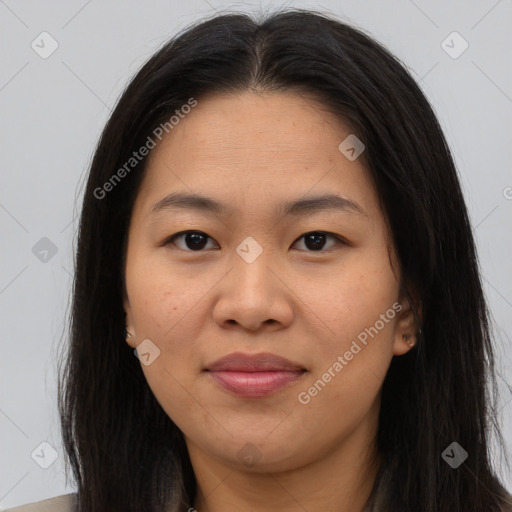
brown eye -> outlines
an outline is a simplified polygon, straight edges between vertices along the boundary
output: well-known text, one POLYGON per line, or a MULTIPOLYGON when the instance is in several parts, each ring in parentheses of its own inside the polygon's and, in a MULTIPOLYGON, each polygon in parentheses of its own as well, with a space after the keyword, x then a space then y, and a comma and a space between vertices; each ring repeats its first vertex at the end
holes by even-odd
MULTIPOLYGON (((335 235, 318 231, 320 232, 313 232, 307 233, 301 236, 298 240, 304 239, 304 244, 309 252, 320 252, 325 248, 326 240, 329 238, 333 239, 337 241, 337 243, 344 243, 341 238, 335 235)), ((332 246, 327 248, 330 249, 335 246, 332 246)))
POLYGON ((193 251, 200 251, 206 247, 207 242, 210 237, 204 233, 199 231, 183 231, 185 232, 178 233, 166 240, 165 245, 171 243, 175 245, 184 250, 193 251), (174 242, 179 239, 183 240, 185 247, 179 245, 174 242))

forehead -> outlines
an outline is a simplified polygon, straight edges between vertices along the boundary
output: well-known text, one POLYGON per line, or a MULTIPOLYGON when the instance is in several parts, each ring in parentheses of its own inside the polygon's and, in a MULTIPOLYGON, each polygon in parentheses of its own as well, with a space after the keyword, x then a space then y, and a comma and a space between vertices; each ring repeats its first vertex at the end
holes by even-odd
POLYGON ((214 95, 198 100, 198 105, 182 118, 149 155, 144 178, 138 200, 152 205, 169 193, 178 190, 195 194, 213 196, 227 204, 237 203, 251 208, 262 207, 274 200, 280 203, 315 193, 338 193, 370 208, 375 201, 369 176, 361 158, 351 161, 339 151, 339 144, 352 133, 347 126, 314 98, 291 92, 251 93, 214 95))
POLYGON ((218 160, 228 156, 243 156, 251 152, 258 154, 263 161, 267 154, 272 154, 272 158, 278 158, 281 154, 288 159, 309 157, 317 158, 319 152, 331 153, 351 130, 313 97, 291 92, 269 93, 217 94, 199 100, 197 106, 181 120, 155 152, 182 143, 198 143, 196 156, 210 156, 218 160))

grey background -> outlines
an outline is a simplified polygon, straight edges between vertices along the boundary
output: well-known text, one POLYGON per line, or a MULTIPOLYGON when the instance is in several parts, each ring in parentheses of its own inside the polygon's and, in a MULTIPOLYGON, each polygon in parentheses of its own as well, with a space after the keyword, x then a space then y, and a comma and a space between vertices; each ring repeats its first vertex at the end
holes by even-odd
MULTIPOLYGON (((235 3, 195 0, 189 2, 117 0, 29 1, 0 0, 0 141, 2 157, 0 179, 0 316, 1 320, 0 403, 0 509, 76 490, 65 486, 56 399, 57 350, 64 336, 73 265, 73 250, 83 179, 101 129, 128 79, 163 42, 192 22, 227 9, 254 13, 287 6, 319 9, 339 16, 377 38, 405 63, 432 103, 451 146, 459 170, 477 239, 485 288, 495 322, 500 379, 500 418, 510 454, 512 450, 512 372, 511 339, 512 327, 511 226, 512 216, 511 129, 512 113, 512 72, 510 59, 512 8, 510 0, 462 1, 392 0, 387 2, 347 0, 325 1, 321 4, 304 2, 235 3), (60 456, 48 469, 42 469, 30 456, 41 442, 49 442, 60 456), (43 30, 49 32, 59 45, 52 55, 44 60, 30 46, 43 30), (456 59, 448 55, 440 44, 455 30, 469 43, 469 48, 456 59), (56 254, 40 252, 49 241, 39 241, 46 236, 56 248, 56 254)), ((502 465, 502 476, 512 489, 511 470, 502 465)), ((449 42, 455 52, 462 46, 449 42)), ((47 458, 52 450, 43 449, 47 458)))

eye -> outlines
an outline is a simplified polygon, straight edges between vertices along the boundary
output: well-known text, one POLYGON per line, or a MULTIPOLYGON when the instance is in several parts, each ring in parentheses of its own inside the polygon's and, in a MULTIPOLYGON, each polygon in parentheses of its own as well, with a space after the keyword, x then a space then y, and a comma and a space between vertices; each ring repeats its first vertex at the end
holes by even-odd
MULTIPOLYGON (((174 235, 173 235, 167 239, 163 244, 166 245, 172 243, 181 249, 185 251, 199 251, 202 249, 204 249, 207 244, 208 238, 213 241, 213 238, 210 238, 207 234, 200 231, 183 231, 174 235), (176 243, 176 239, 184 242, 185 247, 183 247, 183 243, 176 243)), ((211 249, 213 247, 207 247, 207 249, 211 249)))
MULTIPOLYGON (((208 243, 208 239, 213 240, 212 238, 202 231, 182 231, 170 237, 164 242, 164 245, 174 244, 181 250, 198 252, 204 249, 213 249, 216 247, 207 247, 208 243)), ((339 236, 321 231, 312 231, 308 233, 305 233, 292 244, 296 245, 300 240, 304 239, 303 245, 305 248, 299 248, 299 250, 306 250, 309 252, 320 252, 324 249, 330 249, 340 243, 346 244, 339 236), (328 238, 334 241, 329 247, 325 247, 328 238)))
POLYGON ((305 233, 294 242, 294 246, 299 240, 304 239, 303 245, 308 249, 308 252, 318 252, 325 248, 326 239, 330 238, 335 240, 335 243, 326 249, 330 249, 338 243, 346 243, 338 236, 330 233, 326 233, 323 231, 312 231, 308 233, 305 233))

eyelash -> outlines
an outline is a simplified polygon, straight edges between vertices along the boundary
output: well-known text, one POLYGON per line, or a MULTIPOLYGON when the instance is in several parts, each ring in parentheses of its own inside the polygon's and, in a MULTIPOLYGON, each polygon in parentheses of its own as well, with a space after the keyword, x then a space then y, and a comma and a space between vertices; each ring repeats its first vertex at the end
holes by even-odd
MULTIPOLYGON (((204 235, 208 238, 214 240, 204 232, 193 230, 186 230, 172 235, 165 240, 162 245, 166 246, 174 243, 175 239, 188 234, 197 234, 204 235)), ((312 231, 303 234, 298 238, 294 241, 294 244, 303 238, 308 235, 315 234, 322 234, 332 238, 336 239, 338 244, 345 245, 350 245, 347 241, 335 234, 323 231, 312 231)), ((335 247, 325 250, 321 249, 317 251, 310 250, 306 250, 306 252, 315 253, 329 252, 335 248, 335 247)), ((204 249, 195 250, 177 248, 185 252, 198 252, 204 252, 204 249)))

